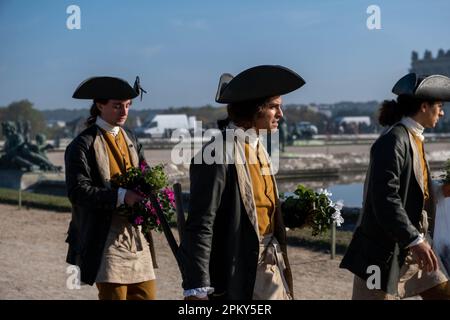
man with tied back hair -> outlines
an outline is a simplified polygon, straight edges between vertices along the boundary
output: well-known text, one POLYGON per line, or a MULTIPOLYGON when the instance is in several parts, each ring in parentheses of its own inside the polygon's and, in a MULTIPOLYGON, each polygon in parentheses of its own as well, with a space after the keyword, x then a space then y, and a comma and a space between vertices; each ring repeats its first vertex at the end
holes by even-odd
POLYGON ((155 299, 156 292, 154 267, 156 267, 153 245, 150 233, 144 236, 139 227, 135 227, 125 218, 115 213, 115 208, 125 203, 131 206, 144 198, 131 190, 111 188, 110 179, 117 174, 124 174, 130 166, 138 167, 141 162, 145 161, 142 148, 135 137, 130 131, 123 128, 133 99, 143 91, 140 87, 138 77, 133 88, 124 80, 112 77, 94 77, 86 80, 80 84, 72 97, 78 99, 94 99, 87 122, 87 128, 76 137, 67 148, 65 154, 66 182, 69 198, 72 205, 72 219, 69 227, 67 240, 69 247, 66 262, 79 266, 81 281, 90 285, 95 282, 99 291, 99 299, 121 299, 155 299))
MULTIPOLYGON (((230 163, 211 163, 192 161, 190 168, 190 198, 188 216, 178 255, 182 272, 185 299, 246 299, 293 299, 292 277, 287 256, 285 227, 282 219, 276 183, 268 155, 263 145, 264 133, 277 130, 278 122, 282 116, 282 95, 300 88, 305 82, 298 74, 282 66, 263 65, 251 68, 242 72, 235 77, 225 74, 221 76, 216 101, 220 103, 227 103, 228 119, 220 124, 228 130, 220 138, 233 134, 233 140, 226 143, 226 148, 232 145, 232 150, 217 150, 232 156, 230 163)), ((219 158, 228 159, 224 156, 219 158)))
POLYGON ((432 248, 436 197, 450 196, 449 184, 442 186, 432 183, 429 167, 425 156, 423 132, 425 128, 434 128, 443 113, 443 101, 450 101, 450 79, 441 75, 433 75, 423 78, 411 72, 399 80, 393 88, 392 92, 398 96, 396 101, 385 101, 380 109, 379 123, 387 128, 372 146, 370 156, 370 162, 365 184, 363 209, 351 242, 340 266, 349 270, 355 274, 353 289, 353 299, 372 299, 383 300, 401 298, 419 295, 424 299, 450 299, 449 277, 439 257, 432 248), (373 287, 378 281, 380 288, 373 287))

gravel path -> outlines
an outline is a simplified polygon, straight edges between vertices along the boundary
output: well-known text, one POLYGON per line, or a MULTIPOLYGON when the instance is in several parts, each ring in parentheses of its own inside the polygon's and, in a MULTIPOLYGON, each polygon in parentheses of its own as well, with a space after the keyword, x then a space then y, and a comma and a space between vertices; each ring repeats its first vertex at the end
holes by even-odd
MULTIPOLYGON (((89 286, 82 286, 79 290, 67 288, 66 283, 69 276, 66 272, 67 265, 65 261, 67 246, 65 242, 65 235, 70 219, 70 214, 58 213, 43 210, 29 209, 18 210, 17 207, 0 204, 0 299, 97 299, 97 288, 89 286)), ((349 299, 351 295, 352 277, 350 273, 338 268, 341 257, 331 261, 328 254, 310 251, 304 248, 292 247, 288 248, 294 276, 294 282, 296 299, 349 299)), ((176 263, 162 233, 154 236, 158 262, 160 267, 156 271, 158 291, 158 299, 182 299, 181 279, 176 263)))

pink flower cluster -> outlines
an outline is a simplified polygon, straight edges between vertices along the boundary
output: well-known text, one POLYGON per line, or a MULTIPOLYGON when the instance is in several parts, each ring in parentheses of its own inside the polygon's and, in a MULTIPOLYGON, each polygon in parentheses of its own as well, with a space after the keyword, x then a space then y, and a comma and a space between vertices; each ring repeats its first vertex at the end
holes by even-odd
MULTIPOLYGON (((156 216, 156 221, 157 225, 160 225, 160 221, 158 217, 157 218, 157 213, 155 208, 153 206, 151 202, 152 201, 148 201, 146 202, 145 203, 145 207, 149 210, 152 215, 156 216)), ((158 199, 157 197, 158 205, 160 202, 159 197, 158 199)))
POLYGON ((138 216, 137 218, 136 216, 134 223, 137 225, 141 225, 144 221, 143 217, 142 216, 138 216))
POLYGON ((175 206, 175 196, 173 191, 169 188, 166 188, 162 190, 163 194, 169 199, 171 205, 174 206, 175 206))
POLYGON ((142 161, 139 166, 140 169, 142 173, 146 173, 145 172, 149 167, 146 161, 142 161))

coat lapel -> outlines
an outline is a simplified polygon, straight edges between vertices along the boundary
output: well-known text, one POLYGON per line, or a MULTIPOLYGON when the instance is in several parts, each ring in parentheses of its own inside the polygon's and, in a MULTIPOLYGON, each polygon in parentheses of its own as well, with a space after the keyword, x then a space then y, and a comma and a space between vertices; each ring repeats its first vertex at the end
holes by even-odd
POLYGON ((413 169, 415 177, 422 191, 422 194, 424 194, 424 187, 423 174, 421 169, 420 154, 418 150, 418 148, 414 138, 411 133, 408 129, 408 133, 410 142, 413 152, 413 169))
POLYGON ((94 141, 94 146, 93 144, 95 154, 96 162, 100 175, 102 182, 105 187, 110 187, 110 174, 109 157, 106 148, 106 142, 104 138, 100 129, 98 128, 96 137, 94 141))
POLYGON ((122 132, 129 150, 130 157, 131 163, 133 167, 137 167, 139 166, 139 162, 138 153, 136 147, 127 134, 126 131, 121 128, 120 129, 122 132))
POLYGON ((249 218, 252 225, 259 239, 259 232, 257 216, 256 210, 256 206, 254 200, 253 190, 249 170, 246 163, 243 142, 237 138, 235 144, 235 165, 237 173, 239 189, 244 206, 249 218))

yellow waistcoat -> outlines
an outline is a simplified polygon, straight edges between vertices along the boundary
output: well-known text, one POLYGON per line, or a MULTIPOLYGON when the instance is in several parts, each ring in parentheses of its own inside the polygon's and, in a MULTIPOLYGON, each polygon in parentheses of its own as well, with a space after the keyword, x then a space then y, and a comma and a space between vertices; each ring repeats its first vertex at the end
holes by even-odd
POLYGON ((424 196, 424 200, 428 200, 429 198, 428 174, 429 175, 427 166, 425 158, 425 154, 424 150, 423 141, 422 142, 418 136, 413 135, 413 137, 417 146, 419 153, 420 160, 423 177, 424 196))
POLYGON ((274 214, 276 200, 274 187, 272 177, 271 175, 261 175, 261 169, 269 166, 268 163, 264 163, 257 156, 257 151, 245 143, 245 155, 248 162, 248 166, 252 184, 257 215, 259 233, 261 237, 272 232, 272 228, 271 221, 274 214))
POLYGON ((106 149, 109 157, 110 175, 112 177, 117 174, 124 174, 127 169, 131 167, 131 161, 129 151, 121 129, 115 138, 112 134, 107 133, 106 131, 102 130, 103 137, 107 143, 106 149))

